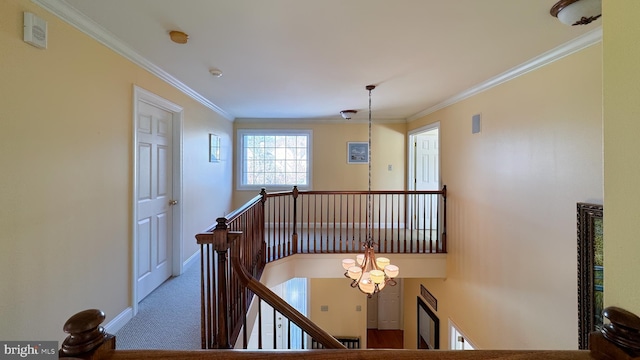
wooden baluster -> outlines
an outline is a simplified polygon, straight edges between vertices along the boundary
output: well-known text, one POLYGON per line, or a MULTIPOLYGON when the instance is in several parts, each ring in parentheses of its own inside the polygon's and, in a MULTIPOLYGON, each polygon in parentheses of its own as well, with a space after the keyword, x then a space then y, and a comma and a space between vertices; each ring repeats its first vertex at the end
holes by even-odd
MULTIPOLYGON (((317 199, 318 195, 314 193, 313 198, 313 218, 312 216, 313 222, 313 246, 308 245, 309 251, 309 253, 315 253, 316 251, 316 235, 317 227, 316 229, 317 219, 317 204, 318 206, 317 199)), ((308 239, 308 243, 309 245, 309 241, 308 239)))
POLYGON ((258 310, 258 322, 257 320, 258 326, 258 349, 263 349, 262 340, 263 335, 262 332, 262 301, 258 296, 258 304, 257 302, 258 310))
POLYGON ((273 349, 277 349, 277 326, 276 328, 277 318, 276 310, 275 308, 271 308, 273 309, 273 327, 272 331, 273 335, 273 349))
POLYGON ((333 233, 333 237, 332 235, 333 241, 331 242, 328 238, 327 246, 328 252, 335 252, 336 246, 336 238, 337 224, 337 220, 336 195, 332 195, 331 197, 333 206, 332 213, 332 219, 333 227, 332 231, 333 233), (329 244, 332 243, 332 248, 333 249, 329 250, 329 244))
MULTIPOLYGON (((433 228, 433 205, 434 197, 436 200, 436 206, 439 201, 437 197, 433 195, 429 195, 429 228, 428 226, 429 231, 428 238, 426 232, 425 228, 425 237, 429 244, 429 253, 433 252, 432 230, 433 228)), ((425 210, 425 215, 423 215, 423 223, 427 224, 426 223, 426 217, 427 212, 425 210)), ((439 211, 436 211, 436 225, 438 223, 439 211)))
POLYGON ((89 309, 77 313, 67 320, 63 327, 64 332, 70 335, 64 340, 59 353, 60 358, 72 357, 83 359, 98 359, 115 349, 115 336, 106 333, 105 329, 101 325, 105 319, 105 315, 101 310, 95 309, 89 309))

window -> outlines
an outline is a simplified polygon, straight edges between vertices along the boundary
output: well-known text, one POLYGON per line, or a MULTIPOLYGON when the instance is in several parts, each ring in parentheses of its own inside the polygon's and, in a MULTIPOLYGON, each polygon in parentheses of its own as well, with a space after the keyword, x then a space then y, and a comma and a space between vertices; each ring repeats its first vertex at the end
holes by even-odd
POLYGON ((450 350, 475 350, 475 346, 472 345, 464 336, 460 331, 456 325, 449 318, 450 334, 450 350))
POLYGON ((258 189, 263 187, 269 189, 290 189, 295 185, 301 188, 310 188, 311 182, 311 144, 312 132, 308 130, 238 130, 238 137, 240 165, 238 169, 239 189, 258 189))

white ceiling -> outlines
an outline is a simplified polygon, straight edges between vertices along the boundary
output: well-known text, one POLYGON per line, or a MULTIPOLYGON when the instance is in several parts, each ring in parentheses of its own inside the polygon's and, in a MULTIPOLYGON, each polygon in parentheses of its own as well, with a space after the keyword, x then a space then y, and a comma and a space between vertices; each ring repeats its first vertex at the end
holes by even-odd
POLYGON ((600 30, 601 20, 585 26, 566 26, 550 15, 549 10, 556 0, 38 0, 59 7, 71 6, 99 25, 107 36, 126 45, 129 50, 170 75, 219 108, 230 118, 340 119, 339 110, 354 109, 359 111, 355 119, 367 117, 368 94, 364 87, 369 84, 377 85, 372 97, 374 119, 410 119, 480 84, 587 33, 600 30), (168 36, 169 30, 180 30, 190 35, 188 44, 174 44, 168 36), (217 79, 209 74, 209 68, 220 68, 225 75, 217 79))

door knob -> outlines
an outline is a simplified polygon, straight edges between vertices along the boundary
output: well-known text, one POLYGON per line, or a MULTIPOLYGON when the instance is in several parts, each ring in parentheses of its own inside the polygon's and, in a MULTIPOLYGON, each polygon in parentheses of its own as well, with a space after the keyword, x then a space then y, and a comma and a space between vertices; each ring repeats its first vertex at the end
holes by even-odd
POLYGON ((178 201, 176 200, 171 200, 170 202, 169 200, 169 205, 172 206, 178 204, 178 201))

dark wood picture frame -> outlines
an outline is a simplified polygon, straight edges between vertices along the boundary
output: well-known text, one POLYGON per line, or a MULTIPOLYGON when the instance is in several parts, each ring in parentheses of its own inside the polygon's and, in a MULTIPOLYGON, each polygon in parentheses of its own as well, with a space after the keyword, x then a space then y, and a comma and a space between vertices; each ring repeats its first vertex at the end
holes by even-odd
MULTIPOLYGON (((578 262, 577 266, 578 284, 578 313, 579 349, 588 349, 588 345, 589 333, 595 331, 602 323, 603 319, 601 311, 602 305, 600 300, 596 300, 596 286, 602 287, 602 278, 597 276, 595 268, 596 264, 595 256, 597 252, 596 246, 602 246, 602 229, 603 207, 602 205, 588 203, 577 203, 577 242, 578 262)), ((599 275, 602 274, 603 269, 599 266, 599 275)))

